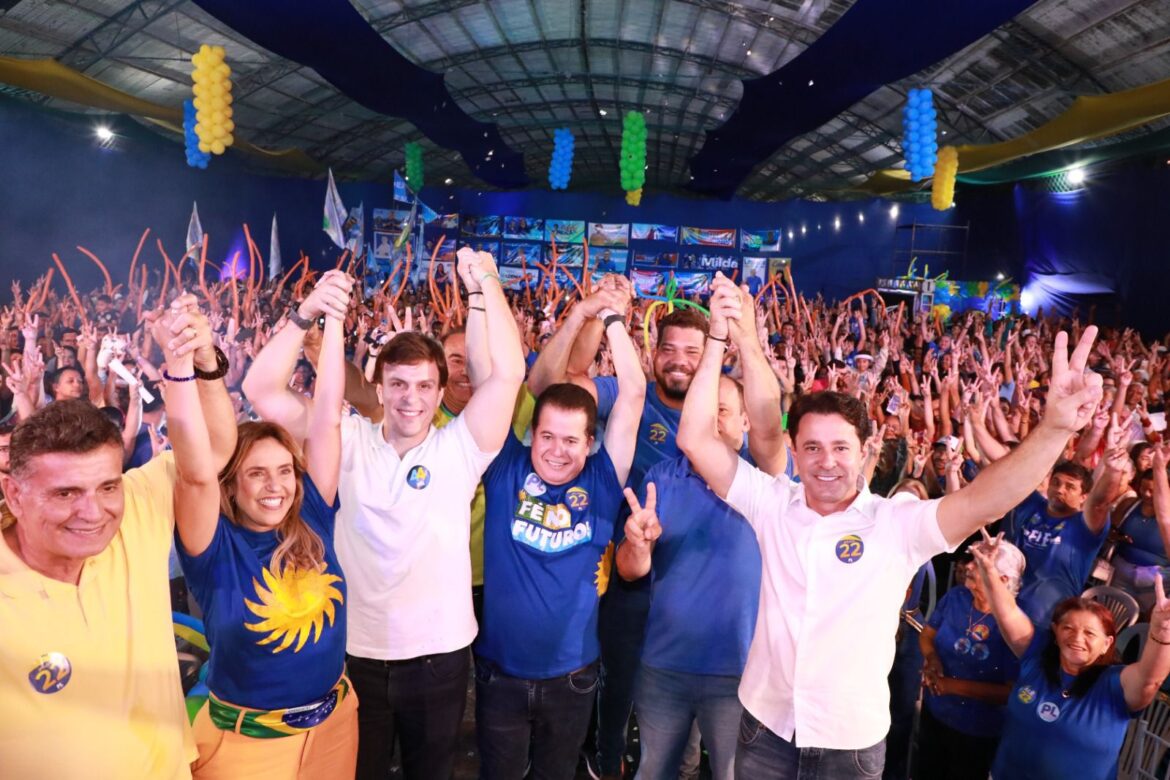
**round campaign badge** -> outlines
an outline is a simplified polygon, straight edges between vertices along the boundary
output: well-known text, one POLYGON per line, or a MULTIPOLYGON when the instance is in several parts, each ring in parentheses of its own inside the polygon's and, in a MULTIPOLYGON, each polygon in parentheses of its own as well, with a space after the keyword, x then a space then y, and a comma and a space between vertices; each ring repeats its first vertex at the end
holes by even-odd
POLYGON ((50 652, 41 656, 36 667, 29 672, 28 677, 31 685, 38 693, 49 694, 58 692, 66 686, 71 678, 72 669, 70 661, 64 654, 57 652, 50 652))
POLYGON ((1035 689, 1030 686, 1022 686, 1017 693, 1017 697, 1020 702, 1024 704, 1030 704, 1035 699, 1036 693, 1035 689))
POLYGON ((425 466, 417 465, 409 470, 406 479, 408 485, 414 489, 419 490, 423 489, 429 484, 430 478, 430 472, 425 466))
POLYGON ((1052 702, 1042 702, 1037 709, 1037 715, 1045 722, 1051 723, 1057 720, 1060 715, 1060 709, 1058 705, 1052 702))
POLYGON ((845 563, 850 564, 860 560, 864 552, 864 544, 859 536, 850 534, 843 537, 836 543, 835 548, 836 557, 841 561, 845 563))

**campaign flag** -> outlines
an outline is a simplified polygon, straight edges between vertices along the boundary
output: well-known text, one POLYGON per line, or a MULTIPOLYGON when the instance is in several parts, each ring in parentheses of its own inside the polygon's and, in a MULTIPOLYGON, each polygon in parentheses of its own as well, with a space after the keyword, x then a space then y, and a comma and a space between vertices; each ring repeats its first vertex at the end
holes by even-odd
POLYGON ((346 237, 344 230, 347 212, 338 193, 332 172, 331 167, 328 172, 328 180, 324 206, 323 229, 334 244, 340 248, 346 248, 346 237))
POLYGON ((197 204, 193 202, 193 208, 187 231, 186 244, 186 250, 190 251, 193 247, 202 245, 204 236, 197 210, 197 204))

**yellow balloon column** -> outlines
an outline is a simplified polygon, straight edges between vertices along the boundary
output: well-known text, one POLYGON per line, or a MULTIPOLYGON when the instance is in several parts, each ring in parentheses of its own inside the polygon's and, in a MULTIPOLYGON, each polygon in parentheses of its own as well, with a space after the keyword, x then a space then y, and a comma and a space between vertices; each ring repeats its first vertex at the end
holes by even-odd
POLYGON ((196 112, 195 130, 200 151, 220 156, 233 142, 234 123, 232 119, 231 70, 224 60, 225 52, 223 47, 204 44, 191 58, 194 69, 192 73, 194 101, 196 112))
POLYGON ((933 208, 940 211, 944 211, 950 208, 954 200, 955 183, 958 166, 958 152, 954 146, 946 146, 939 150, 932 183, 931 200, 933 208))

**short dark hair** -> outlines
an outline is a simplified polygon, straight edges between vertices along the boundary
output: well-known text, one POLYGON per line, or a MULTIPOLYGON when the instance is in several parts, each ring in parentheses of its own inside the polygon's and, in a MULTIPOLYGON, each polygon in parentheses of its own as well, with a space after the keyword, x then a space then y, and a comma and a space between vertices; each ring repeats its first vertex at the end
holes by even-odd
POLYGON ((705 337, 709 331, 709 324, 707 318, 690 308, 681 307, 659 319, 657 326, 658 332, 658 338, 656 346, 660 346, 665 337, 667 328, 673 328, 694 329, 700 331, 705 337))
POLYGON ((828 391, 823 391, 804 395, 798 395, 788 413, 788 428, 794 443, 796 438, 801 420, 807 414, 831 415, 835 414, 842 417, 854 427, 861 442, 866 440, 870 431, 870 423, 866 407, 859 399, 843 393, 828 391))
POLYGON ((596 425, 597 413, 597 405, 592 395, 582 387, 571 383, 560 383, 549 386, 541 393, 536 400, 532 416, 532 427, 534 431, 538 426, 542 411, 547 405, 567 411, 582 411, 586 417, 585 431, 587 436, 593 436, 596 425))
POLYGON ((1054 476, 1059 474, 1070 477, 1079 481, 1082 487, 1082 492, 1088 494, 1092 487, 1093 479, 1092 472, 1084 466, 1070 460, 1061 460, 1053 467, 1052 474, 1054 476))
POLYGON ((51 403, 36 412, 15 428, 10 444, 10 472, 18 475, 28 467, 32 459, 41 455, 56 453, 87 453, 106 446, 122 447, 121 433, 113 422, 93 404, 84 400, 64 400, 51 403))
POLYGON ((396 335, 382 347, 375 363, 374 374, 377 381, 381 382, 386 367, 393 365, 411 365, 430 362, 436 364, 438 370, 440 387, 444 387, 449 379, 445 353, 441 344, 430 336, 408 331, 396 335))
POLYGON ((15 430, 17 426, 15 419, 11 419, 0 422, 0 436, 11 435, 15 430))

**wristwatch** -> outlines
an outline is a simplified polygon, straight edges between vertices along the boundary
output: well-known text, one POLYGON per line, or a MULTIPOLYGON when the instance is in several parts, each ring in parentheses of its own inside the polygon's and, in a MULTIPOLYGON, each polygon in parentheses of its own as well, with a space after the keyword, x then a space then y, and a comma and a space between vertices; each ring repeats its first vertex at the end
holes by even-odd
POLYGON ((302 317, 299 313, 298 306, 293 305, 288 308, 288 319, 299 328, 304 331, 308 331, 313 326, 313 320, 302 317))
POLYGON ((225 376, 229 369, 229 362, 227 357, 217 345, 213 347, 216 358, 217 365, 215 371, 204 371, 195 366, 194 371, 195 377, 201 380, 209 381, 213 381, 221 379, 225 376))

